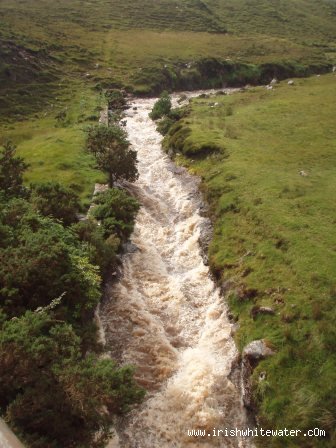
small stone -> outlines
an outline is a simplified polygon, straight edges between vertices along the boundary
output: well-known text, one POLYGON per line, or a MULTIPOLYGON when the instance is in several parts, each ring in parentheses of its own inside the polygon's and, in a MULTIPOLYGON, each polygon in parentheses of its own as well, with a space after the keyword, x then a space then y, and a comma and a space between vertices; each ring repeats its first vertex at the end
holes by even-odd
POLYGON ((259 377, 259 381, 264 381, 266 378, 266 373, 267 372, 264 371, 260 372, 259 377))

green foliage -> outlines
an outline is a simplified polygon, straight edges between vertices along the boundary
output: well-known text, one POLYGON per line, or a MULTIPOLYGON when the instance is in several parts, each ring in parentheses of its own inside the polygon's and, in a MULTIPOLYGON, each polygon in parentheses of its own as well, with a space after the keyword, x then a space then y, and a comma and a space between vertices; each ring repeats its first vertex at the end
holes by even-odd
POLYGON ((0 399, 1 407, 14 429, 23 434, 28 444, 37 448, 54 447, 87 446, 99 448, 104 447, 110 434, 113 414, 125 412, 131 404, 140 400, 144 392, 137 387, 133 379, 133 370, 129 367, 118 368, 111 359, 99 359, 94 354, 83 358, 81 352, 80 339, 76 335, 71 326, 56 319, 52 314, 43 311, 39 313, 27 312, 22 317, 13 319, 4 323, 0 331, 0 399), (104 407, 110 412, 101 412, 104 407))
POLYGON ((108 104, 109 109, 116 110, 122 110, 126 105, 126 100, 122 92, 118 89, 110 89, 105 92, 105 94, 108 104))
POLYGON ((163 136, 167 134, 175 122, 173 119, 167 116, 166 116, 159 121, 157 125, 157 131, 163 136))
POLYGON ((70 312, 72 320, 86 319, 91 315, 100 298, 100 280, 95 271, 94 267, 88 264, 87 259, 88 255, 85 248, 81 247, 72 233, 50 219, 42 217, 34 211, 28 202, 20 199, 14 199, 7 204, 3 204, 0 216, 0 224, 4 237, 0 250, 0 294, 1 306, 8 316, 15 316, 21 314, 27 309, 35 309, 40 306, 45 306, 54 298, 66 292, 61 313, 70 312))
POLYGON ((120 243, 120 239, 114 235, 110 235, 106 240, 102 226, 98 226, 96 221, 92 219, 86 219, 88 220, 81 221, 71 227, 85 247, 91 263, 96 266, 100 266, 101 274, 104 275, 109 267, 116 262, 116 256, 120 243))
POLYGON ((181 108, 177 108, 173 109, 170 109, 169 113, 160 120, 158 122, 157 127, 157 131, 161 133, 162 135, 166 135, 169 131, 175 122, 181 119, 185 113, 185 109, 181 108))
POLYGON ((95 199, 96 206, 93 209, 93 216, 100 222, 103 229, 105 238, 107 238, 115 234, 122 240, 126 240, 132 233, 136 216, 139 209, 139 202, 128 194, 128 193, 121 189, 113 188, 97 195, 95 199))
POLYGON ((131 181, 135 181, 138 177, 138 173, 136 165, 137 161, 136 151, 132 150, 128 141, 126 133, 123 129, 116 124, 109 126, 102 125, 90 127, 87 131, 87 139, 86 144, 87 150, 95 156, 99 169, 107 173, 109 180, 109 186, 112 188, 115 182, 124 180, 131 181))
POLYGON ((2 190, 7 197, 11 197, 21 195, 25 192, 23 185, 23 175, 28 166, 21 157, 16 157, 16 147, 11 143, 7 141, 0 152, 0 191, 2 190))
POLYGON ((149 115, 151 119, 156 120, 163 117, 164 116, 169 114, 172 105, 170 96, 169 96, 168 92, 164 91, 160 96, 159 100, 156 101, 150 114, 149 115))
POLYGON ((62 221, 64 225, 67 226, 77 221, 77 215, 80 209, 79 197, 74 191, 69 188, 65 187, 59 183, 53 181, 43 184, 37 184, 32 186, 31 202, 36 210, 38 210, 43 216, 49 216, 62 221))
MULTIPOLYGON (((77 223, 67 228, 49 217, 41 216, 27 200, 15 198, 0 205, 0 408, 14 430, 20 435, 28 446, 39 448, 52 448, 77 446, 103 448, 110 434, 114 415, 126 412, 132 404, 140 401, 144 393, 135 383, 132 368, 128 366, 119 367, 110 359, 99 359, 97 354, 96 327, 93 321, 93 315, 101 296, 101 279, 98 264, 102 275, 114 260, 121 240, 114 234, 104 236, 104 224, 100 226, 92 220, 77 223)), ((108 203, 114 207, 115 226, 113 230, 124 237, 130 234, 138 204, 123 191, 106 200, 98 199, 101 208, 108 203)), ((55 183, 46 187, 40 186, 39 193, 55 193, 55 183)), ((57 194, 64 191, 56 185, 57 194)))
MULTIPOLYGON (((257 365, 252 378, 254 399, 258 407, 258 422, 265 428, 298 428, 305 430, 317 427, 326 430, 327 438, 309 440, 311 448, 335 446, 335 392, 332 388, 336 380, 335 333, 334 321, 336 317, 335 299, 336 241, 334 229, 334 198, 336 194, 335 172, 336 160, 336 133, 333 124, 336 108, 334 99, 335 75, 330 75, 294 80, 294 86, 279 82, 270 92, 264 88, 254 88, 232 95, 192 100, 189 114, 172 127, 165 139, 167 148, 174 145, 185 155, 178 156, 177 160, 203 179, 202 189, 209 203, 209 211, 214 223, 214 235, 209 251, 210 265, 220 284, 230 285, 230 307, 239 324, 235 337, 240 350, 252 340, 266 338, 272 345, 277 354, 257 365), (216 144, 221 150, 201 158, 187 156, 189 148, 216 144), (254 314, 261 307, 272 307, 274 315, 254 314), (259 376, 262 371, 267 375, 265 381, 260 383, 259 376)), ((280 448, 292 442, 276 438, 267 440, 267 447, 280 448)), ((293 446, 306 446, 307 438, 296 438, 293 446)))

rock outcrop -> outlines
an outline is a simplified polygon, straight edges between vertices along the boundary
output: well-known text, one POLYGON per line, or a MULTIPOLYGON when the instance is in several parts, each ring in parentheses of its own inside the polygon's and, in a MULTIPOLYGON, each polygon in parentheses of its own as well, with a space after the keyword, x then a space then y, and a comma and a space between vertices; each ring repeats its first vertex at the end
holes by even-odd
POLYGON ((242 371, 243 391, 242 395, 244 406, 251 411, 255 411, 255 407, 252 396, 251 383, 250 378, 252 373, 254 369, 260 361, 266 358, 275 354, 275 353, 268 345, 266 341, 262 339, 263 340, 256 340, 251 342, 243 349, 242 358, 242 371))

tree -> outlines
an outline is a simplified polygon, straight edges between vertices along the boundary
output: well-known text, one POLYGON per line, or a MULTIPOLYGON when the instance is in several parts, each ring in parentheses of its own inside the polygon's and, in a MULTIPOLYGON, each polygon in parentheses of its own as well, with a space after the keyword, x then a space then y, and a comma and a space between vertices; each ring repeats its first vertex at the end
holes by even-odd
POLYGON ((130 149, 130 144, 126 137, 126 132, 115 124, 109 127, 104 125, 95 126, 88 128, 86 147, 95 157, 99 168, 108 174, 109 182, 109 186, 112 188, 115 182, 124 180, 131 181, 135 181, 138 177, 137 164, 137 158, 136 151, 130 149))
POLYGON ((23 175, 28 166, 21 157, 16 157, 16 147, 10 141, 4 144, 3 148, 0 152, 0 190, 4 191, 6 196, 10 197, 22 195, 25 191, 23 185, 23 175))
POLYGON ((67 226, 76 222, 77 220, 77 215, 80 209, 80 204, 78 195, 72 190, 63 186, 56 182, 49 182, 47 183, 34 185, 32 188, 31 201, 35 209, 45 216, 50 216, 60 220, 67 226))

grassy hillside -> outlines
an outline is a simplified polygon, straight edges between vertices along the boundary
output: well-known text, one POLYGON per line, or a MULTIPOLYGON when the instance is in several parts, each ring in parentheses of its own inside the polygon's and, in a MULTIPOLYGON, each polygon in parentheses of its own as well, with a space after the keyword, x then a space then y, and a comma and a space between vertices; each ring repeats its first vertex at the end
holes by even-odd
POLYGON ((95 163, 93 157, 84 151, 84 145, 85 136, 84 129, 89 125, 98 121, 100 108, 105 99, 92 90, 89 86, 84 83, 77 85, 73 83, 71 89, 64 85, 60 96, 54 97, 41 114, 33 116, 16 123, 12 122, 2 125, 0 137, 0 146, 7 141, 12 141, 18 148, 18 153, 30 165, 24 177, 27 184, 54 180, 73 188, 80 196, 85 207, 91 199, 95 182, 105 182, 105 176, 95 168, 95 163))
MULTIPOLYGON (((275 75, 282 78, 295 74, 308 75, 312 72, 328 70, 335 59, 335 21, 336 1, 324 0, 317 5, 313 0, 250 1, 242 0, 146 0, 142 1, 120 0, 71 1, 63 0, 2 0, 0 7, 0 122, 1 142, 9 136, 20 143, 19 149, 32 163, 32 180, 44 180, 52 170, 57 177, 85 184, 96 175, 91 171, 89 177, 80 175, 81 165, 71 172, 58 171, 52 153, 62 154, 65 164, 73 164, 80 153, 82 140, 78 126, 73 130, 79 138, 73 139, 69 130, 78 119, 68 121, 67 140, 62 129, 53 129, 53 142, 48 151, 33 150, 45 128, 49 129, 56 116, 65 109, 78 109, 81 105, 75 101, 84 93, 97 101, 103 87, 123 87, 138 94, 158 93, 162 88, 175 89, 187 89, 235 84, 266 82, 275 75), (70 161, 61 147, 71 142, 70 161), (43 164, 37 169, 37 158, 43 155, 43 164)), ((87 104, 87 115, 92 116, 98 112, 87 104)))
MULTIPOLYGON (((143 86, 148 76, 141 77, 141 70, 150 68, 154 73, 177 62, 189 63, 202 58, 209 57, 254 63, 290 61, 305 64, 325 62, 334 58, 336 29, 335 24, 336 4, 334 0, 324 0, 318 4, 313 0, 284 0, 280 1, 260 0, 251 1, 241 0, 185 0, 181 1, 161 0, 132 1, 108 0, 87 1, 15 0, 2 0, 0 7, 0 66, 1 94, 0 105, 7 114, 19 116, 44 107, 59 88, 59 80, 89 76, 93 86, 100 82, 125 86, 132 90, 143 86)), ((150 90, 152 80, 147 81, 150 90)))
POLYGON ((180 153, 177 159, 203 178, 204 193, 210 204, 210 211, 214 224, 214 236, 209 252, 211 266, 219 282, 228 293, 231 309, 240 326, 235 336, 241 350, 251 340, 265 338, 276 352, 275 356, 260 363, 253 375, 254 398, 259 408, 260 423, 270 428, 294 428, 307 429, 317 427, 326 429, 328 439, 267 440, 267 447, 330 447, 336 444, 335 425, 336 421, 334 388, 336 367, 335 347, 336 249, 334 199, 336 195, 336 131, 334 127, 336 75, 297 79, 292 86, 284 82, 269 91, 261 87, 229 96, 220 96, 194 100, 186 117, 171 129, 165 143, 180 153), (274 315, 259 313, 260 307, 272 307, 274 315), (259 381, 260 372, 266 372, 266 380, 259 381))

